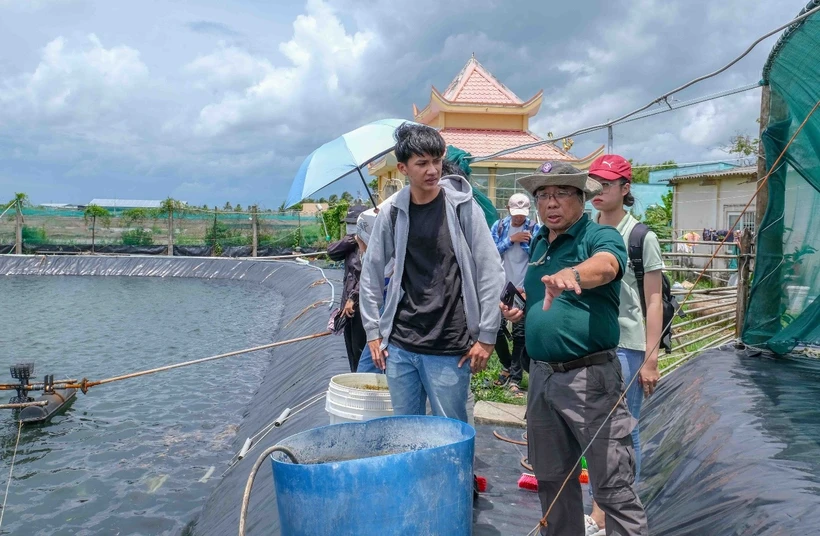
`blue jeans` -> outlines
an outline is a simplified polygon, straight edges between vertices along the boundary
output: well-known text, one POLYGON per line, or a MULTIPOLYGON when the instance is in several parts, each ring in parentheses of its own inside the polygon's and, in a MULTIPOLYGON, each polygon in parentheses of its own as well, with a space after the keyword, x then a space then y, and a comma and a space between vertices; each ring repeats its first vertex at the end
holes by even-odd
POLYGON ((356 372, 359 373, 384 373, 384 371, 380 370, 375 365, 372 358, 372 353, 368 345, 366 345, 359 360, 358 365, 356 372))
POLYGON ((420 354, 404 350, 394 345, 388 345, 387 367, 386 371, 394 415, 425 415, 426 402, 429 397, 432 414, 468 422, 467 410, 466 406, 470 385, 471 370, 468 361, 459 369, 458 363, 462 356, 441 356, 420 354))
MULTIPOLYGON (((645 355, 644 351, 622 348, 618 348, 617 353, 621 366, 625 384, 629 384, 637 373, 643 362, 645 355)), ((632 416, 639 421, 640 412, 643 399, 643 390, 637 378, 628 389, 625 399, 628 408, 632 416)), ((641 452, 639 432, 639 422, 637 423, 632 433, 635 457, 636 469, 635 481, 637 482, 640 474, 641 464, 641 452)))

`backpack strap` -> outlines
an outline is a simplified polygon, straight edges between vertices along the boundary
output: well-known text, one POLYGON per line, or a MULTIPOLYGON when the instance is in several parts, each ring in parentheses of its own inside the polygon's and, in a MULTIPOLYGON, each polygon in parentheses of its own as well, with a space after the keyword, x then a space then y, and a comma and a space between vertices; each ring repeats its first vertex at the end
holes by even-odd
POLYGON ((630 265, 635 275, 638 288, 643 315, 646 316, 646 304, 644 288, 644 276, 645 274, 643 260, 643 248, 645 239, 650 229, 643 223, 638 222, 634 227, 630 233, 628 241, 628 256, 630 265))

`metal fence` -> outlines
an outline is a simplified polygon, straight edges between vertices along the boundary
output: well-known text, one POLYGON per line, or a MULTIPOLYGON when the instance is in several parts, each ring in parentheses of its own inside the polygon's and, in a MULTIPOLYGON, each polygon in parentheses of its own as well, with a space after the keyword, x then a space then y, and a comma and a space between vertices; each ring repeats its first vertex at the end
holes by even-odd
MULTIPOLYGON (((140 218, 127 211, 110 211, 110 217, 86 218, 82 210, 53 209, 38 208, 23 208, 22 240, 25 252, 72 248, 82 250, 112 246, 150 247, 154 246, 209 247, 217 255, 229 248, 248 247, 252 249, 290 249, 298 247, 321 247, 327 243, 327 233, 319 215, 304 216, 298 212, 248 211, 242 212, 195 209, 174 212, 171 216, 148 211, 140 218)), ((0 245, 15 245, 16 219, 13 209, 0 219, 0 245)))
POLYGON ((659 364, 663 373, 669 372, 704 350, 723 344, 737 337, 738 311, 744 308, 746 304, 737 304, 748 290, 747 274, 753 259, 751 240, 742 246, 731 237, 731 241, 683 240, 686 232, 672 231, 673 240, 661 240, 666 274, 673 283, 672 294, 680 301, 689 296, 682 308, 685 317, 677 316, 673 323, 672 352, 659 357, 659 364), (692 288, 700 273, 704 273, 697 288, 692 288), (710 258, 714 258, 709 267, 705 268, 710 258))

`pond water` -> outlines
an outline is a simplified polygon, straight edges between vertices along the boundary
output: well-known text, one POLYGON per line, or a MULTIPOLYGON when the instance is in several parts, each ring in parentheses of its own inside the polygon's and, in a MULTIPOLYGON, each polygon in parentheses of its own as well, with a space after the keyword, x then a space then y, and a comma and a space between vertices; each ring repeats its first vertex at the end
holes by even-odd
MULTIPOLYGON (((180 534, 202 507, 234 453, 230 448, 245 408, 259 384, 271 358, 270 351, 261 351, 91 388, 87 396, 79 392, 71 407, 45 425, 23 426, 0 534, 180 534)), ((0 277, 0 292, 3 316, 0 344, 0 383, 12 383, 8 364, 34 361, 37 381, 44 376, 101 379, 272 342, 272 333, 281 312, 281 298, 269 288, 257 284, 214 280, 111 277, 18 277, 0 277)), ((1 410, 0 415, 0 494, 4 493, 18 429, 11 410, 1 410)), ((0 393, 3 402, 15 392, 0 393)))

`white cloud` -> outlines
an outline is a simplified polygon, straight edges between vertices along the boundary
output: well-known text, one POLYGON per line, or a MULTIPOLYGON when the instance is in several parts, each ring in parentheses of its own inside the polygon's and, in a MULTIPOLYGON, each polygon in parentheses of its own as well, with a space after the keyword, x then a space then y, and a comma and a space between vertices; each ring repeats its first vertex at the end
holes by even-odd
POLYGON ((256 84, 276 70, 267 59, 255 57, 246 51, 234 46, 226 46, 220 43, 220 49, 207 55, 200 56, 186 66, 184 70, 195 78, 197 86, 203 88, 234 89, 242 89, 256 84))
POLYGON ((70 48, 66 39, 59 37, 48 43, 42 51, 40 62, 33 72, 5 80, 0 88, 0 98, 4 111, 0 111, 0 116, 14 116, 27 122, 40 121, 52 124, 56 123, 87 122, 97 120, 104 115, 121 108, 126 101, 132 98, 134 88, 148 79, 148 68, 141 60, 138 51, 126 46, 105 47, 95 35, 91 34, 81 48, 70 48))
POLYGON ((760 91, 754 91, 738 96, 726 97, 722 99, 700 104, 686 110, 680 120, 682 125, 679 131, 681 139, 690 144, 707 148, 713 148, 718 145, 727 143, 730 137, 738 131, 751 134, 756 138, 757 132, 752 132, 757 126, 754 119, 759 108, 760 91), (744 126, 742 122, 736 119, 748 119, 748 124, 744 126))
MULTIPOLYGON (((200 112, 196 128, 198 134, 212 136, 247 126, 278 125, 277 130, 284 134, 316 126, 331 124, 346 114, 360 112, 363 104, 357 86, 362 83, 362 56, 375 41, 375 34, 368 32, 348 33, 330 6, 320 0, 308 0, 306 13, 297 17, 293 24, 293 37, 288 41, 280 44, 279 51, 291 62, 289 66, 272 66, 265 60, 239 54, 243 59, 243 65, 264 65, 267 71, 258 82, 247 87, 241 94, 233 93, 225 96, 221 101, 207 105, 200 112)), ((221 66, 230 59, 213 55, 207 60, 213 72, 231 71, 232 67, 221 66)))

